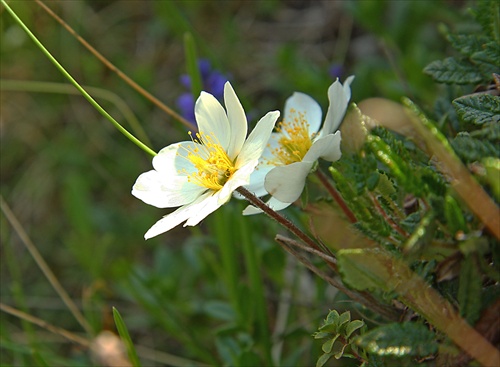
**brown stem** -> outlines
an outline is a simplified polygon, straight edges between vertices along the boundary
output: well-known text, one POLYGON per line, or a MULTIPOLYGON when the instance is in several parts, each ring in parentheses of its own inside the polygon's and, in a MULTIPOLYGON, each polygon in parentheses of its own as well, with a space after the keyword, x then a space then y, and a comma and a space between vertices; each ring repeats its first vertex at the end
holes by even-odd
POLYGON ((291 254, 310 270, 324 280, 342 292, 355 301, 378 313, 389 320, 398 320, 399 314, 391 308, 387 308, 377 302, 371 295, 364 292, 360 293, 354 292, 347 288, 340 282, 336 279, 331 277, 315 266, 291 246, 291 242, 296 242, 283 236, 277 235, 275 239, 283 248, 283 249, 291 254))
POLYGON ((90 347, 91 343, 88 339, 79 336, 73 333, 61 328, 54 326, 43 320, 35 317, 24 312, 14 308, 0 302, 0 310, 6 313, 39 326, 51 332, 62 336, 67 339, 84 347, 90 347))
POLYGON ((378 200, 374 195, 370 193, 370 195, 369 195, 373 202, 376 210, 385 220, 394 230, 404 237, 407 238, 409 237, 409 233, 407 232, 402 228, 391 218, 390 218, 380 204, 378 200))
MULTIPOLYGON (((247 199, 250 203, 263 211, 267 215, 274 220, 291 232, 309 246, 314 249, 321 252, 321 248, 318 246, 314 240, 301 230, 292 222, 288 219, 283 216, 272 209, 263 201, 259 198, 243 187, 240 187, 235 190, 247 199)), ((337 273, 337 267, 335 262, 326 261, 329 266, 337 273)))
POLYGON ((41 7, 52 17, 58 22, 72 35, 90 52, 97 58, 107 67, 114 72, 131 87, 163 111, 183 124, 189 129, 193 130, 193 125, 188 121, 151 94, 139 85, 114 65, 79 35, 75 31, 40 0, 35 0, 37 4, 41 7))
POLYGON ((328 192, 337 203, 345 214, 351 223, 356 223, 357 220, 354 214, 347 205, 340 194, 338 192, 331 184, 325 174, 324 174, 320 169, 316 170, 316 174, 321 182, 328 192))

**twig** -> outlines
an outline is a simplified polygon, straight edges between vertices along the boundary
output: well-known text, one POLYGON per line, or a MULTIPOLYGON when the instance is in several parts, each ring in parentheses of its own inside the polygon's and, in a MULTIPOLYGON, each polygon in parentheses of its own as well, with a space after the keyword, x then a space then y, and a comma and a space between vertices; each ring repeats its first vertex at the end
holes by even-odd
POLYGON ((315 253, 304 248, 304 246, 289 238, 279 235, 274 238, 285 250, 293 255, 309 269, 326 281, 335 287, 355 301, 376 312, 390 320, 396 320, 399 318, 399 314, 394 309, 386 307, 378 302, 371 294, 364 292, 354 292, 345 287, 342 283, 333 278, 329 277, 327 274, 316 267, 302 255, 293 249, 292 246, 298 247, 310 252, 315 253))
POLYGON ((166 113, 180 122, 185 125, 188 129, 192 130, 193 126, 190 122, 177 113, 147 91, 129 77, 114 65, 92 46, 86 41, 72 28, 62 19, 57 15, 40 0, 35 0, 37 4, 41 7, 58 22, 72 35, 90 52, 97 58, 107 67, 114 72, 131 87, 166 113))
POLYGON ((89 335, 93 335, 92 328, 83 315, 64 289, 39 252, 10 208, 4 200, 2 195, 0 195, 0 207, 7 219, 12 226, 19 237, 28 250, 38 266, 47 279, 78 322, 89 335))
POLYGON ((18 318, 22 319, 39 326, 55 334, 60 335, 69 340, 88 348, 90 347, 91 343, 88 339, 79 336, 64 329, 54 326, 43 320, 35 317, 19 310, 2 303, 0 303, 0 310, 18 318))

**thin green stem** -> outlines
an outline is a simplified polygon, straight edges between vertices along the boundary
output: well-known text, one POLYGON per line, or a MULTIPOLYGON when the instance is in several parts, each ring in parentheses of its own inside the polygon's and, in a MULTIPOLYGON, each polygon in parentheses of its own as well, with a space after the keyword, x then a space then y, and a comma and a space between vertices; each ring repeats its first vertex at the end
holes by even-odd
POLYGON ((188 121, 151 94, 134 81, 114 65, 93 47, 80 36, 75 31, 40 0, 35 0, 38 5, 40 6, 51 16, 58 22, 73 36, 90 52, 100 61, 119 76, 123 81, 167 114, 176 119, 189 129, 193 129, 193 125, 188 121))
POLYGON ((232 232, 227 229, 232 227, 231 218, 226 211, 230 207, 224 207, 214 213, 213 217, 213 227, 216 240, 219 249, 222 262, 222 269, 221 273, 227 289, 229 299, 236 315, 240 319, 236 320, 243 325, 244 325, 243 313, 241 311, 241 304, 238 289, 238 283, 239 277, 237 256, 235 247, 231 237, 232 232))
POLYGON ((0 0, 8 12, 18 24, 28 35, 37 46, 65 77, 72 83, 97 111, 109 121, 124 135, 131 141, 146 152, 153 156, 157 153, 147 146, 129 132, 110 115, 89 95, 86 91, 64 68, 43 45, 4 0, 0 0))
MULTIPOLYGON (((71 85, 66 83, 18 80, 12 80, 0 79, 0 90, 19 91, 27 92, 50 93, 70 94, 75 95, 80 95, 82 94, 71 85)), ((114 93, 108 90, 100 88, 87 86, 82 86, 86 91, 98 98, 106 100, 115 105, 116 108, 121 112, 123 116, 128 122, 132 130, 140 139, 150 145, 151 143, 149 139, 137 118, 124 100, 114 93)))
POLYGON ((256 314, 258 329, 257 333, 261 342, 262 342, 266 359, 266 365, 272 366, 274 363, 272 356, 272 345, 270 336, 269 323, 265 298, 265 293, 261 271, 261 266, 255 245, 251 240, 251 235, 245 221, 240 215, 238 219, 240 239, 243 245, 243 249, 246 266, 250 282, 251 292, 251 296, 256 314))

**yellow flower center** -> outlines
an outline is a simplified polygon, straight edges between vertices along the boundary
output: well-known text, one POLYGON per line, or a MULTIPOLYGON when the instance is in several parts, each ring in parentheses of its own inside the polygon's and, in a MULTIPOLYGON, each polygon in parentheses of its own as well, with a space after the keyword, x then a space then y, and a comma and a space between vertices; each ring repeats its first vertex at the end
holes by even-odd
POLYGON ((272 163, 277 163, 281 165, 287 165, 296 162, 300 162, 304 157, 312 145, 312 140, 314 134, 310 135, 309 130, 309 125, 304 113, 291 109, 289 116, 289 120, 283 121, 278 124, 277 129, 278 133, 282 133, 278 141, 279 146, 271 151, 276 160, 272 163))
POLYGON ((220 190, 236 170, 234 164, 229 158, 225 150, 221 147, 213 133, 209 135, 201 133, 196 133, 196 138, 192 138, 192 132, 188 132, 193 142, 198 144, 193 147, 187 149, 187 153, 184 157, 190 161, 197 170, 197 171, 189 173, 184 169, 182 173, 188 174, 188 181, 203 187, 217 191, 220 190))

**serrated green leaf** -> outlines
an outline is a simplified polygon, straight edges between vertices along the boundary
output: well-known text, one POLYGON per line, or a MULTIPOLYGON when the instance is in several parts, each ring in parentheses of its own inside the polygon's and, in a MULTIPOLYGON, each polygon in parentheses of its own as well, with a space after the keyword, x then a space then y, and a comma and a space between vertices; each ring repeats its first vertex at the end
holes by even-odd
POLYGON ((474 258, 474 255, 469 255, 462 261, 459 279, 458 300, 460 307, 460 314, 472 325, 476 322, 480 315, 481 305, 481 275, 477 264, 474 258))
POLYGON ((461 34, 455 35, 451 34, 447 37, 453 47, 461 53, 467 56, 470 56, 475 53, 483 50, 482 46, 488 41, 488 38, 481 36, 470 34, 461 34))
POLYGON ((387 291, 391 291, 390 286, 392 259, 386 254, 376 249, 348 249, 338 251, 337 255, 339 270, 344 282, 351 287, 358 290, 372 290, 381 289, 387 291))
POLYGON ((438 343, 436 342, 434 333, 427 329, 424 325, 411 322, 395 323, 382 326, 372 330, 363 335, 359 336, 355 338, 355 343, 365 349, 368 353, 372 353, 381 356, 392 356, 396 357, 413 356, 426 356, 435 353, 438 348, 438 343))
POLYGON ((500 98, 489 94, 476 94, 467 96, 456 99, 452 102, 458 115, 463 121, 479 125, 487 123, 496 123, 500 122, 500 98))
POLYGON ((467 133, 459 133, 456 138, 451 141, 451 145, 458 156, 464 161, 468 163, 478 161, 486 157, 500 157, 500 146, 487 140, 481 139, 476 139, 472 137, 467 133))
POLYGON ((489 76, 492 72, 497 72, 500 67, 500 44, 497 42, 490 42, 484 45, 483 49, 472 54, 471 59, 474 63, 483 64, 483 68, 485 66, 487 67, 482 69, 483 73, 489 76))
POLYGON ((472 65, 466 60, 458 60, 452 57, 441 60, 437 60, 431 63, 424 68, 424 73, 428 74, 436 81, 441 83, 462 85, 478 83, 483 80, 482 74, 472 65))
POLYGON ((478 1, 476 9, 472 11, 477 21, 481 26, 484 32, 487 36, 500 41, 500 29, 499 31, 500 23, 500 3, 496 0, 491 0, 487 1, 483 0, 484 1, 478 1))
POLYGON ((486 124, 482 126, 480 130, 470 131, 470 135, 476 138, 480 138, 485 139, 491 141, 495 141, 500 139, 500 124, 496 123, 491 123, 493 124, 486 124))
POLYGON ((328 361, 332 356, 332 354, 324 354, 320 356, 316 364, 316 367, 323 367, 328 361))
POLYGON ((364 321, 360 320, 354 320, 347 325, 345 334, 348 339, 352 334, 355 331, 361 328, 365 325, 364 321))

